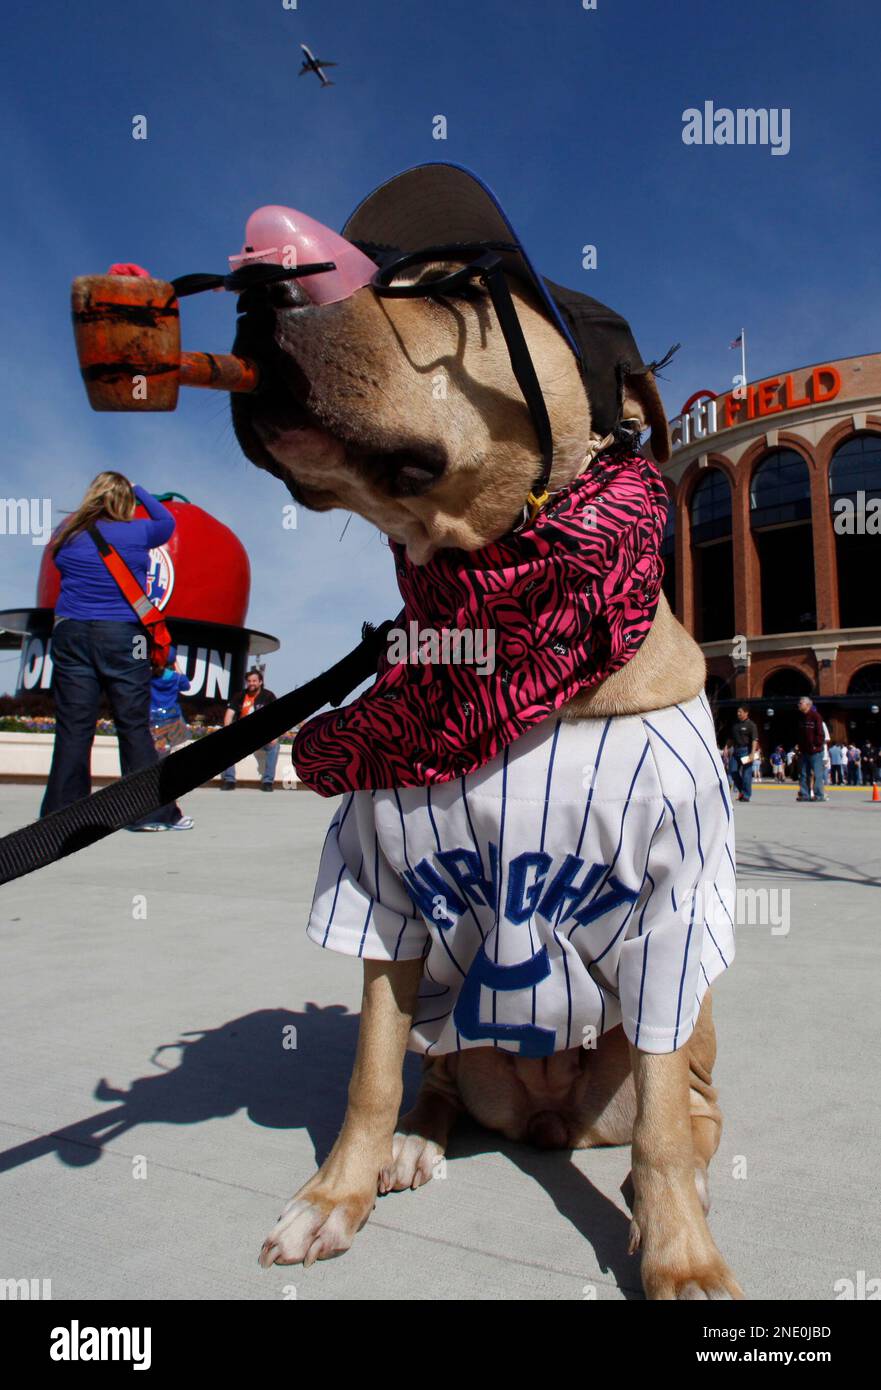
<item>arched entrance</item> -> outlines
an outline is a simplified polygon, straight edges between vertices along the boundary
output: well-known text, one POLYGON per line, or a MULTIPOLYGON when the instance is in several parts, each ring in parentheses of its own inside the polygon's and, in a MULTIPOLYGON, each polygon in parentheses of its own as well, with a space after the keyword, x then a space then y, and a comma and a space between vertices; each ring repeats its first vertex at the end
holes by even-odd
POLYGON ((861 668, 852 675, 848 688, 849 703, 851 707, 847 711, 848 739, 862 747, 867 741, 877 749, 881 744, 881 663, 872 663, 861 668))
POLYGON ((807 465, 802 456, 792 449, 780 448, 766 454, 753 473, 750 488, 750 520, 760 562, 762 629, 764 634, 817 629, 810 482, 807 465))
POLYGON ((813 695, 812 682, 800 671, 791 667, 782 667, 769 675, 764 682, 761 705, 752 715, 759 728, 763 749, 769 757, 779 743, 787 753, 794 747, 798 739, 798 700, 804 695, 813 695))
POLYGON ((694 579, 694 605, 697 641, 704 642, 726 639, 734 635, 734 607, 731 487, 725 474, 719 468, 709 468, 692 493, 690 508, 694 579))

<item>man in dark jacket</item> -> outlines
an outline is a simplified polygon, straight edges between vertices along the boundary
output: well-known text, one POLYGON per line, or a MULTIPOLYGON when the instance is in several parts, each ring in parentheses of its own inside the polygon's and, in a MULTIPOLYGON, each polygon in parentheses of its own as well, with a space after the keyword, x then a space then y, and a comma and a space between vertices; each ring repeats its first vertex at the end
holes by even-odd
POLYGON ((811 776, 813 773, 814 800, 819 802, 826 801, 824 786, 824 759, 825 739, 822 718, 810 697, 804 696, 799 700, 799 742, 801 750, 800 787, 797 801, 811 801, 811 776))
MULTIPOLYGON (((265 688, 260 671, 254 668, 248 671, 244 690, 240 691, 228 704, 224 719, 224 727, 244 717, 276 699, 275 695, 265 688)), ((262 778, 262 791, 273 791, 279 750, 278 740, 274 740, 262 749, 265 756, 262 778)), ((234 766, 227 769, 221 776, 220 786, 222 790, 234 790, 236 785, 236 771, 234 766)))
POLYGON ((737 712, 737 721, 732 728, 732 750, 730 768, 734 783, 739 793, 738 801, 748 803, 751 799, 751 791, 755 756, 759 751, 757 726, 750 717, 746 706, 739 706, 737 712))

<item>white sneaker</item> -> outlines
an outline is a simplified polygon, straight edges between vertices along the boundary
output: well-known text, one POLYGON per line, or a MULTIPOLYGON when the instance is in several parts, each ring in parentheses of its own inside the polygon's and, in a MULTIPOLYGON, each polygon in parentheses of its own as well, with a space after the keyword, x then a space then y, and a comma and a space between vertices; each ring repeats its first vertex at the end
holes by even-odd
POLYGON ((183 816, 175 823, 162 822, 146 823, 142 825, 134 825, 125 828, 132 831, 151 832, 157 832, 192 829, 195 821, 189 816, 183 816))

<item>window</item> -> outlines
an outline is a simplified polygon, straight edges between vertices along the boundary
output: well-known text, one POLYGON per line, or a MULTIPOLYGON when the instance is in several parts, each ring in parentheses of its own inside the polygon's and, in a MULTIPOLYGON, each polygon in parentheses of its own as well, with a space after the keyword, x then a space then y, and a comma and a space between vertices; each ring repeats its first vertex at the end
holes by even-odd
POLYGON ((862 490, 870 497, 881 497, 881 436, 865 434, 855 436, 847 440, 836 449, 831 462, 829 480, 831 497, 855 494, 862 490))
POLYGON ((700 545, 731 536, 732 501, 730 485, 726 476, 717 467, 708 470, 692 494, 691 504, 692 544, 700 545))
POLYGON ((764 682, 763 691, 763 697, 766 701, 769 697, 785 698, 796 700, 804 695, 811 695, 813 691, 812 683, 802 672, 795 668, 786 667, 779 669, 768 676, 764 682))
POLYGON ((704 642, 726 639, 734 634, 734 605, 731 489, 727 477, 717 468, 707 470, 693 493, 690 507, 692 540, 694 551, 695 614, 698 640, 704 642))
POLYGON ((839 620, 842 627, 873 627, 881 623, 881 602, 877 574, 879 539, 866 525, 866 509, 862 504, 881 498, 881 436, 866 433, 853 436, 837 448, 830 463, 829 483, 837 562, 839 598, 839 620))
POLYGON ((809 520, 811 516, 810 482, 807 464, 801 455, 790 449, 778 449, 766 455, 753 473, 750 489, 750 505, 751 525, 754 530, 809 520))
POLYGON ((851 678, 848 688, 848 694, 853 695, 876 696, 881 698, 881 664, 876 663, 860 668, 851 678))
POLYGON ((780 448, 766 454, 753 473, 750 486, 750 519, 760 566, 761 588, 762 633, 814 630, 817 626, 809 472, 804 458, 792 449, 780 448))

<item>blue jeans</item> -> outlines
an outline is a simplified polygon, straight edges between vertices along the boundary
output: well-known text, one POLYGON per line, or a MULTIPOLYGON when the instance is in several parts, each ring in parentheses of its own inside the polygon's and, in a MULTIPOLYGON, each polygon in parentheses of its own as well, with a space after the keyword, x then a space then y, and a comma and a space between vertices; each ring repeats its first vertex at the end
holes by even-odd
POLYGON ((800 778, 800 795, 809 800, 810 792, 809 774, 812 770, 814 777, 814 789, 815 799, 825 799, 824 772, 823 752, 803 753, 801 757, 800 778))
MULTIPOLYGON (((263 750, 265 757, 265 763, 262 778, 263 784, 273 785, 275 778, 280 745, 276 741, 265 746, 263 750)), ((235 765, 225 770, 221 776, 221 781, 235 785, 236 777, 235 765)))
POLYGON ((741 756, 745 756, 752 751, 747 748, 734 749, 731 761, 731 768, 735 787, 745 800, 750 800, 754 766, 752 760, 745 764, 740 761, 741 756))
MULTIPOLYGON (((117 732, 121 772, 125 775, 151 765, 158 760, 149 725, 151 667, 147 658, 134 655, 133 639, 142 634, 139 624, 120 621, 63 619, 56 623, 52 636, 53 684, 56 726, 52 762, 40 813, 43 817, 91 794, 90 759, 102 691, 107 695, 117 732)), ((168 804, 146 818, 151 823, 177 822, 182 815, 177 805, 168 804)))

